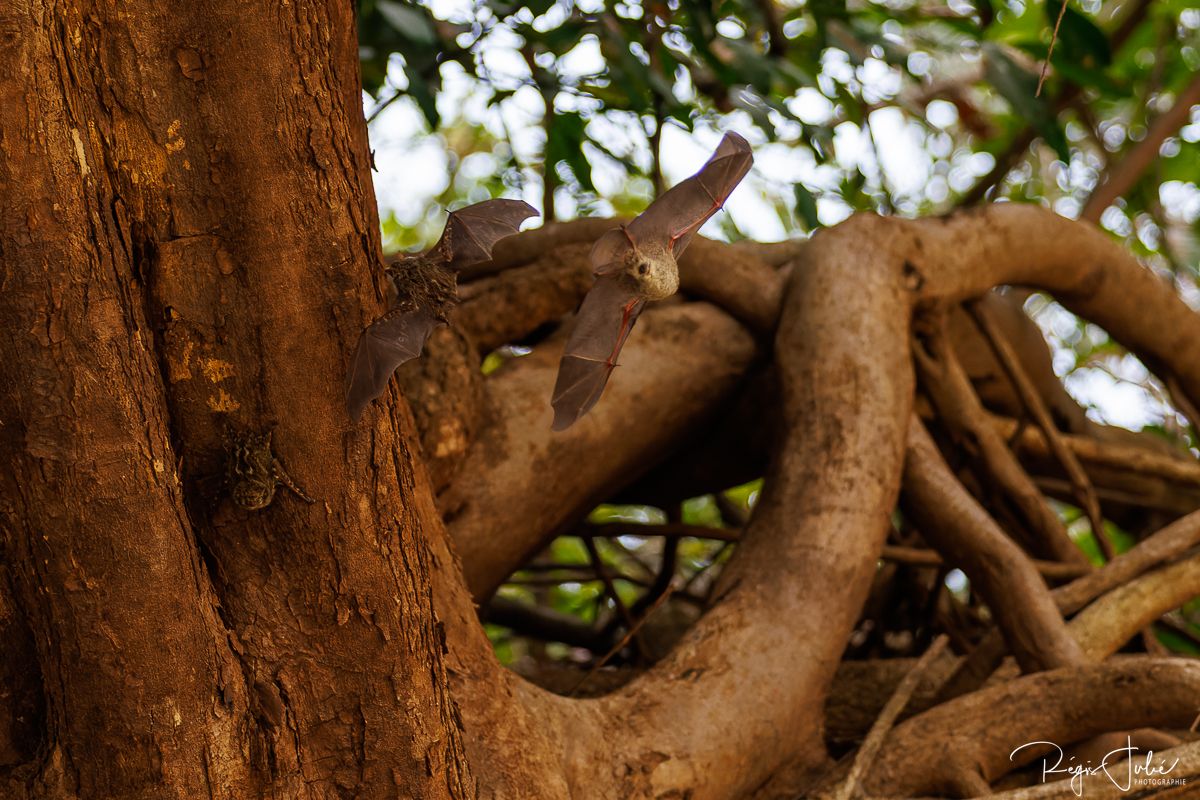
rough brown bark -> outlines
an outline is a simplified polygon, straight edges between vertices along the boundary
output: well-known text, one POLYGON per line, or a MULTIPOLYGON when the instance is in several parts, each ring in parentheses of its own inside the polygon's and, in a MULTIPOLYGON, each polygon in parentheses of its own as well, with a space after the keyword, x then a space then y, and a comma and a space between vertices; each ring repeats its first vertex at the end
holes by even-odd
POLYGON ((0 130, 3 203, 0 255, 4 265, 1 419, 0 524, 15 606, 32 631, 46 704, 44 757, 3 771, 8 797, 470 796, 474 791, 445 677, 428 584, 433 513, 416 511, 412 496, 428 490, 413 458, 412 424, 403 405, 391 402, 352 429, 342 406, 341 378, 351 339, 380 302, 378 236, 361 105, 352 7, 343 3, 260 6, 215 0, 172 7, 150 2, 79 6, 32 2, 0 11, 0 130), (308 506, 281 489, 267 510, 246 513, 221 496, 224 427, 259 432, 274 426, 275 451, 317 504, 308 506))

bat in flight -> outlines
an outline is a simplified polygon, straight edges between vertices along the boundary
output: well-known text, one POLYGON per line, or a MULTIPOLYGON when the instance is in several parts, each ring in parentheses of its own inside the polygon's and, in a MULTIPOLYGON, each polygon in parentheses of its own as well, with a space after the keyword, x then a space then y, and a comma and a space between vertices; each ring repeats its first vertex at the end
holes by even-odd
POLYGON ((618 355, 646 302, 663 299, 677 292, 679 281, 677 261, 698 229, 721 208, 733 190, 749 171, 754 160, 748 142, 737 133, 727 133, 700 171, 663 194, 629 224, 610 230, 595 242, 590 257, 596 279, 578 311, 576 327, 567 341, 552 397, 554 413, 553 430, 562 431, 574 423, 596 404, 617 362, 618 355))
POLYGON ((367 327, 360 336, 348 370, 346 401, 351 418, 357 419, 368 404, 384 392, 393 373, 403 363, 419 356, 429 335, 436 326, 447 322, 447 315, 457 300, 457 272, 473 264, 491 259, 492 247, 498 240, 517 233, 522 221, 538 213, 528 204, 519 200, 498 199, 481 202, 449 213, 442 237, 434 247, 424 253, 404 255, 391 262, 386 269, 395 293, 389 310, 367 327))

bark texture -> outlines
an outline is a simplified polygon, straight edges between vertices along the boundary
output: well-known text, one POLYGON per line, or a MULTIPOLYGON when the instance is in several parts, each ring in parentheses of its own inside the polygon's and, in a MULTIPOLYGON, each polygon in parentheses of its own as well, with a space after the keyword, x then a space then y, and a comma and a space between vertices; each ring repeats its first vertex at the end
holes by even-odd
POLYGON ((0 525, 14 605, 32 632, 46 706, 38 758, 5 770, 6 797, 470 796, 473 791, 453 706, 445 691, 442 644, 429 593, 431 514, 422 518, 408 498, 425 487, 407 410, 394 401, 353 430, 342 407, 341 378, 352 338, 380 303, 378 235, 361 107, 352 8, 338 3, 251 7, 229 1, 171 7, 149 2, 66 5, 31 2, 7 6, 0 17, 0 124, 5 324, 0 525), (308 506, 282 488, 265 511, 243 512, 223 495, 225 429, 236 434, 274 429, 275 454, 316 503, 308 506))

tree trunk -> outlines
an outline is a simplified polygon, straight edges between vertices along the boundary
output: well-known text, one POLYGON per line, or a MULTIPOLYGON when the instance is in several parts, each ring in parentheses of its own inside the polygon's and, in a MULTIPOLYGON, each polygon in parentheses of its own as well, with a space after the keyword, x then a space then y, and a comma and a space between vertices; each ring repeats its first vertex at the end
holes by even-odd
MULTIPOLYGON (((898 503, 925 529, 923 561, 964 569, 996 625, 958 665, 947 655, 910 718, 876 731, 861 789, 874 795, 985 794, 1012 768, 1011 748, 1040 734, 1074 742, 1124 726, 1186 728, 1200 685, 1199 662, 1145 655, 1101 664, 1140 631, 1200 591, 1200 512, 1164 527, 1103 567, 1031 561, 1029 553, 1066 534, 1011 442, 1032 438, 1067 477, 1068 501, 1116 487, 1119 508, 1137 507, 1126 487, 1183 480, 1168 509, 1191 510, 1200 475, 1195 459, 1143 448, 1131 470, 1089 428, 1042 358, 1004 403, 974 386, 979 368, 1020 373, 980 299, 1002 284, 1039 288, 1112 333, 1194 410, 1200 400, 1200 315, 1101 232, 1031 205, 1005 204, 923 221, 857 215, 801 243, 726 246, 698 239, 681 263, 682 297, 649 308, 621 355, 625 365, 585 423, 552 436, 548 397, 565 328, 485 380, 480 355, 558 324, 588 288, 587 246, 610 219, 556 225, 506 240, 493 263, 468 275, 454 325, 396 380, 419 411, 421 431, 396 388, 352 425, 341 392, 349 350, 385 298, 351 5, 201 1, 168 9, 148 0, 81 6, 19 0, 0 9, 0 320, 0 643, 0 796, 20 798, 792 798, 835 786, 852 795, 859 774, 828 748, 827 707, 867 693, 834 686, 863 609, 894 572, 881 567, 898 503), (725 536, 739 548, 713 587, 703 615, 662 659, 600 699, 556 695, 499 666, 474 606, 537 551, 612 496, 685 498, 706 480, 712 490, 765 474, 761 502, 725 536), (1040 423, 1011 438, 990 414, 1024 407, 1040 423), (1043 573, 1065 568, 1085 576, 1052 592, 1043 573), (963 302, 971 303, 974 334, 951 335, 963 302), (447 526, 436 509, 418 434, 429 453, 447 526), (755 435, 708 434, 716 417, 755 435), (1109 470, 1078 479, 1084 456, 1109 470), (960 441, 968 470, 945 456, 960 441), (1027 676, 1000 664, 1008 647, 1027 676)), ((653 608, 677 589, 668 570, 653 608)), ((1200 776, 1200 748, 1180 753, 1200 776)))
POLYGON ((41 675, 7 682, 6 735, 0 739, 0 793, 7 797, 456 797, 473 795, 456 711, 445 692, 442 633, 432 611, 430 531, 438 531, 423 470, 414 464, 411 416, 395 398, 358 428, 347 425, 341 389, 346 356, 367 316, 380 308, 379 238, 361 103, 352 5, 345 2, 247 5, 229 0, 60 4, 29 0, 0 10, 0 184, 4 187, 0 255, 3 264, 0 519, 6 580, 0 581, 0 625, 7 646, 31 648, 41 675), (315 504, 280 486, 264 510, 248 511, 228 499, 224 441, 273 429, 274 453, 315 504))

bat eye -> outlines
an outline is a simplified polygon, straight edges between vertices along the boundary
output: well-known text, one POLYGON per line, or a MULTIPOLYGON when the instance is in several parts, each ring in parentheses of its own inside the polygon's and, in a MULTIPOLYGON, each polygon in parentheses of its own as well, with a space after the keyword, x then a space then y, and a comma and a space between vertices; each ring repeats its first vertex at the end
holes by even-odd
POLYGON ((641 262, 637 267, 637 273, 642 276, 646 275, 649 271, 649 265, 645 262, 641 262))

